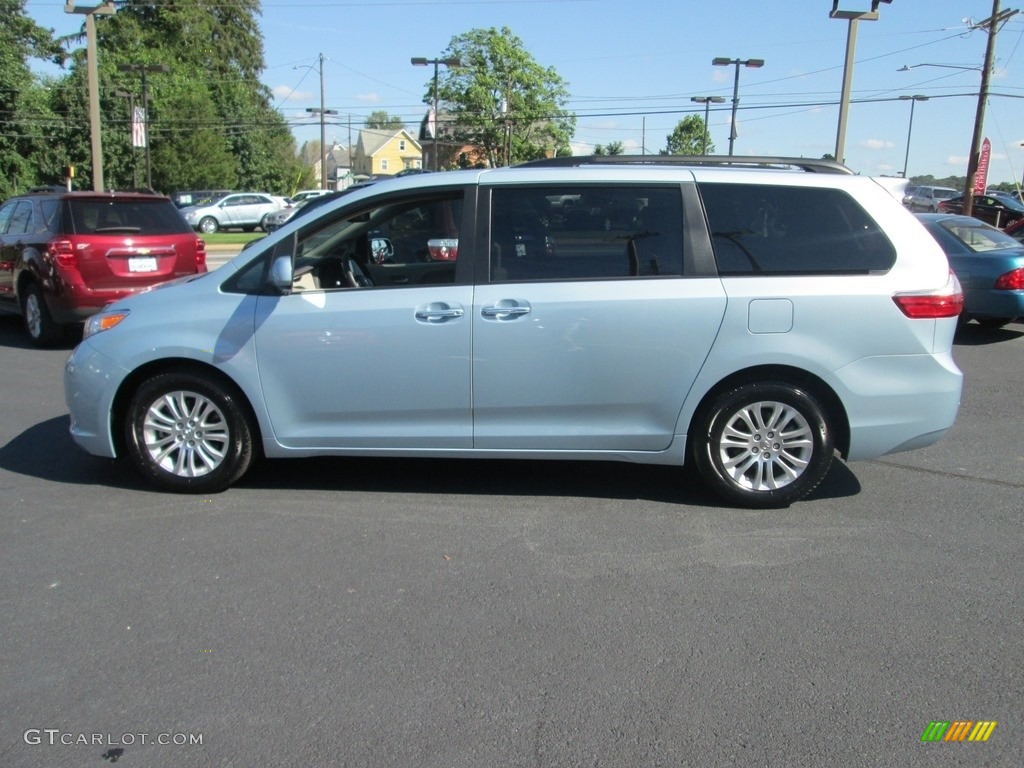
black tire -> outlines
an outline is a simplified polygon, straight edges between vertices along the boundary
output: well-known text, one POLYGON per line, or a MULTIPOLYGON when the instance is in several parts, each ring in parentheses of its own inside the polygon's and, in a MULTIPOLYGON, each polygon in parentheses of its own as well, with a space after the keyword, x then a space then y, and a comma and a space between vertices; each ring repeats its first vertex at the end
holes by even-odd
POLYGON ((246 472, 253 459, 252 432, 238 393, 215 378, 200 372, 160 373, 142 384, 132 398, 125 423, 125 434, 128 455, 147 480, 164 489, 182 493, 214 493, 227 489, 246 472))
POLYGON ((808 495, 818 486, 830 468, 834 451, 832 432, 824 410, 811 394, 783 381, 743 385, 722 393, 713 402, 697 425, 693 447, 694 459, 701 477, 719 495, 730 502, 744 507, 763 508, 784 507, 808 495))
POLYGON ((47 347, 55 344, 64 338, 65 328, 53 320, 41 290, 37 284, 33 282, 27 285, 21 297, 22 314, 26 331, 33 345, 39 347, 47 347))
POLYGON ((204 234, 213 234, 217 232, 220 227, 216 219, 210 216, 206 216, 201 219, 197 228, 204 234))

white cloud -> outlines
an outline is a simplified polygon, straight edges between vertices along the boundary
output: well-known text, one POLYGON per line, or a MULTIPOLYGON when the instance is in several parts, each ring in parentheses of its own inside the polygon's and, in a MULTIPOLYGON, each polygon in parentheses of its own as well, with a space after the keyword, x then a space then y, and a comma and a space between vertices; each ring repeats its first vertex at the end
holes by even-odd
POLYGON ((376 104, 381 101, 380 95, 376 93, 366 93, 364 94, 358 94, 355 98, 359 101, 366 103, 376 104))
POLYGON ((881 150, 894 148, 895 144, 892 142, 887 140, 873 139, 868 139, 860 142, 860 146, 869 150, 881 150))
POLYGON ((310 101, 314 99, 314 94, 307 92, 293 89, 291 86, 280 85, 274 86, 271 90, 275 100, 282 101, 294 101, 299 102, 310 101))

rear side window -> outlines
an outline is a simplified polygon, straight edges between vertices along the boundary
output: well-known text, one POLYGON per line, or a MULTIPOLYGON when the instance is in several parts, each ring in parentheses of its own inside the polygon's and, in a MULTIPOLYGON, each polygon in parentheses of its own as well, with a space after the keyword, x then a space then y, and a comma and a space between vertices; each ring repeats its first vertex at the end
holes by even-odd
POLYGON ((492 190, 490 234, 490 281, 495 282, 677 276, 683 275, 683 210, 679 186, 617 186, 533 186, 522 188, 499 187, 492 190))
POLYGON ((74 234, 118 234, 129 233, 141 236, 191 233, 191 229, 178 210, 169 200, 128 200, 72 199, 68 201, 74 234))
POLYGON ((760 185, 704 183, 698 187, 705 207, 719 273, 726 276, 777 274, 782 275, 861 274, 886 272, 894 264, 896 255, 892 245, 873 220, 849 194, 838 189, 760 185))

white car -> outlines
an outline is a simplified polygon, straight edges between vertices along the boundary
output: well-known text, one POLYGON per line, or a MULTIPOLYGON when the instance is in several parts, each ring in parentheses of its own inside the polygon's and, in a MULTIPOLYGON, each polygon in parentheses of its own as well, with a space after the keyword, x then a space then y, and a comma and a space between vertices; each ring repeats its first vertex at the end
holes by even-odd
POLYGON ((224 197, 213 203, 205 205, 182 208, 181 213, 193 228, 205 234, 212 234, 221 229, 240 229, 249 232, 259 227, 266 231, 266 222, 269 215, 286 208, 287 204, 283 198, 264 193, 235 193, 224 197))
POLYGON ((322 189, 313 189, 309 190, 304 190, 297 192, 289 198, 293 205, 307 199, 321 196, 330 193, 332 190, 322 189))

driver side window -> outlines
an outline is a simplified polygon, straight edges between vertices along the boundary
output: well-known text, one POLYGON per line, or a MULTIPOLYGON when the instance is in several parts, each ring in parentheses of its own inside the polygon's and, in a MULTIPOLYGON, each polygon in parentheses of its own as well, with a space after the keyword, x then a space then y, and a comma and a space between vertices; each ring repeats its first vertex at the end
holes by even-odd
POLYGON ((297 290, 321 290, 404 287, 455 283, 455 278, 463 203, 463 192, 446 191, 438 194, 396 200, 392 198, 299 233, 296 250, 295 270, 297 290))

